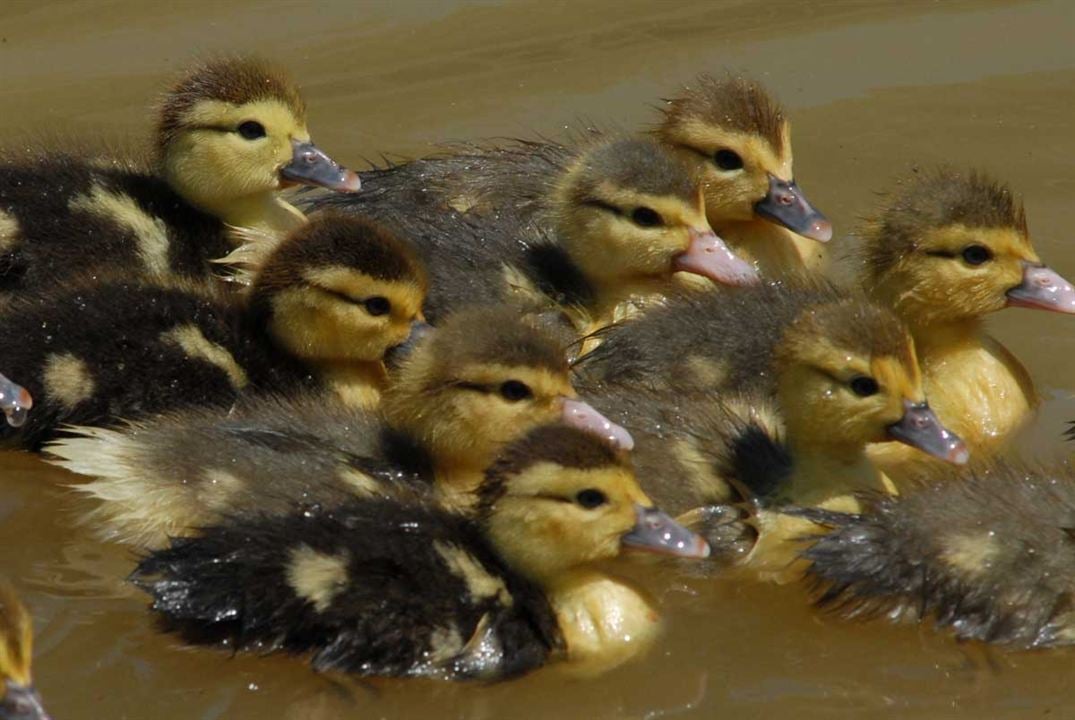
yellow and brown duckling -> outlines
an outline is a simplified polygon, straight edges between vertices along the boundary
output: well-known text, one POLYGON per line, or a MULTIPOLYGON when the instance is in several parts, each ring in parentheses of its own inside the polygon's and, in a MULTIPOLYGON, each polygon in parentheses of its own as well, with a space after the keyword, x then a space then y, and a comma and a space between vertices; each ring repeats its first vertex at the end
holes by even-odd
POLYGON ((503 447, 536 426, 557 421, 594 433, 612 446, 629 450, 632 437, 577 397, 560 342, 506 308, 468 310, 451 316, 421 339, 393 375, 378 413, 356 409, 322 393, 247 399, 234 408, 196 408, 140 421, 118 430, 82 429, 82 437, 66 438, 48 447, 63 468, 95 478, 78 489, 102 501, 88 520, 106 538, 142 545, 158 545, 166 539, 232 515, 261 512, 286 512, 298 507, 330 507, 354 496, 384 493, 383 482, 398 476, 435 484, 439 495, 449 504, 466 505, 484 472, 503 447))
MULTIPOLYGON (((863 249, 864 285, 877 301, 894 308, 911 330, 931 403, 943 421, 962 437, 975 454, 994 454, 1029 418, 1038 400, 1030 376, 1012 353, 984 331, 984 316, 1009 306, 1027 307, 1075 314, 1075 288, 1042 263, 1030 240, 1023 206, 1008 187, 977 173, 943 169, 915 176, 896 192, 867 232, 863 249)), ((871 451, 875 461, 894 473, 906 474, 919 465, 900 448, 880 446, 871 451)))
POLYGON ((549 144, 511 146, 472 156, 464 154, 416 163, 407 172, 418 172, 427 164, 441 168, 453 185, 472 163, 481 167, 464 181, 464 190, 485 209, 460 213, 447 209, 412 206, 399 178, 388 187, 374 187, 357 196, 320 198, 318 206, 339 207, 380 220, 417 243, 431 273, 430 318, 461 305, 512 302, 529 311, 561 311, 579 333, 603 326, 622 316, 625 305, 660 296, 674 287, 677 274, 699 276, 717 283, 754 283, 756 273, 728 250, 708 225, 700 186, 681 161, 652 140, 601 138, 575 148, 549 144))
POLYGON ((252 227, 282 235, 304 222, 302 213, 279 196, 279 190, 294 184, 311 184, 351 193, 359 188, 358 176, 338 165, 311 143, 306 124, 306 106, 291 80, 275 68, 253 59, 216 60, 193 69, 167 92, 158 114, 154 158, 150 161, 85 157, 59 153, 7 154, 0 163, 0 290, 37 289, 88 271, 118 270, 126 274, 208 276, 213 272, 210 260, 227 254, 231 248, 228 226, 252 227))
MULTIPOLYGON (((768 510, 788 504, 855 511, 857 491, 896 492, 892 482, 871 464, 866 454, 867 444, 890 439, 952 463, 963 464, 969 459, 962 443, 939 422, 927 404, 912 343, 903 324, 889 311, 855 296, 807 305, 782 331, 771 352, 771 363, 765 373, 773 383, 745 383, 737 393, 715 386, 689 394, 641 387, 591 393, 593 404, 629 427, 637 443, 634 453, 639 475, 649 493, 688 524, 704 528, 720 558, 731 556, 750 571, 779 581, 794 575, 796 545, 789 541, 811 524, 792 521, 768 510), (743 499, 756 506, 757 544, 746 550, 734 532, 729 536, 725 523, 736 518, 725 505, 743 499)), ((775 292, 779 289, 759 288, 754 297, 775 292)))
POLYGON ((790 124, 783 110, 758 82, 736 75, 715 76, 704 74, 663 106, 664 116, 653 133, 665 144, 674 148, 699 171, 704 182, 706 209, 711 225, 735 253, 754 263, 765 278, 777 278, 804 270, 820 270, 824 262, 823 244, 832 238, 832 224, 811 205, 793 178, 790 124))
POLYGON ((336 509, 226 521, 147 556, 135 571, 134 580, 154 597, 153 608, 169 627, 193 642, 261 652, 280 651, 308 656, 315 670, 342 670, 368 676, 495 680, 524 673, 557 658, 585 672, 599 672, 638 656, 652 642, 660 623, 654 602, 645 592, 593 566, 630 548, 697 559, 708 554, 705 542, 660 512, 639 488, 625 457, 591 434, 562 426, 540 427, 501 451, 476 490, 477 512, 470 517, 443 510, 428 494, 407 499, 357 498, 336 509))
POLYGON ((208 280, 202 283, 135 280, 97 281, 15 299, 5 312, 0 366, 23 381, 37 405, 23 427, 3 434, 27 448, 37 448, 65 425, 105 425, 182 406, 230 406, 242 393, 285 392, 328 386, 355 405, 374 406, 386 377, 382 359, 389 348, 404 343, 420 316, 425 284, 423 270, 406 245, 376 225, 358 218, 324 216, 299 228, 271 254, 245 298, 224 291, 208 280))
POLYGON ((995 461, 952 480, 939 480, 899 497, 867 497, 859 514, 803 512, 806 516, 829 528, 829 532, 803 552, 819 606, 844 618, 886 618, 899 621, 928 622, 962 640, 974 640, 1031 650, 1075 643, 1075 618, 1070 605, 1075 586, 1075 550, 1071 529, 1075 520, 1075 480, 1069 467, 1033 468, 995 461))
POLYGON ((32 684, 31 670, 33 641, 33 629, 30 615, 8 583, 0 581, 0 720, 50 720, 39 695, 32 684))

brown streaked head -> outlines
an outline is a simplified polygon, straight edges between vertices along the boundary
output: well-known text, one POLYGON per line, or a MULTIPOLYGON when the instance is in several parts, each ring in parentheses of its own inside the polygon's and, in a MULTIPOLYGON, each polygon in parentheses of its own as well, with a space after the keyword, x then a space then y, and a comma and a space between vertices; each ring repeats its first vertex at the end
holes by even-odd
POLYGON ((826 242, 832 236, 832 225, 806 199, 793 178, 790 125, 782 109, 759 83, 739 75, 729 73, 721 76, 700 75, 695 82, 665 104, 663 118, 655 132, 661 141, 674 148, 697 168, 704 183, 708 218, 718 230, 727 222, 759 218, 774 222, 808 238, 826 242))
POLYGON ((1009 187, 981 173, 941 168, 908 177, 865 230, 862 254, 865 281, 878 299, 893 306, 912 327, 944 322, 971 320, 1013 304, 1070 313, 1075 311, 1075 288, 1041 262, 1030 240, 1023 205, 1009 187))
POLYGON ((553 200, 560 240, 586 276, 600 286, 612 287, 644 280, 668 280, 676 271, 698 274, 720 284, 747 284, 757 280, 752 267, 734 255, 708 225, 700 183, 680 160, 655 142, 648 139, 622 138, 606 140, 584 150, 555 186, 553 200))
POLYGON ((870 442, 898 440, 955 463, 966 462, 966 450, 957 436, 947 431, 928 408, 912 340, 905 326, 891 311, 856 297, 807 308, 788 329, 775 353, 780 403, 788 423, 789 436, 809 445, 841 448, 840 452, 858 453, 870 442))
POLYGON ((251 307, 279 343, 298 356, 314 362, 380 361, 389 349, 407 340, 415 323, 423 323, 422 308, 428 286, 425 270, 411 247, 382 226, 361 217, 336 214, 320 214, 288 236, 266 259, 251 288, 251 307))
POLYGON ((484 470, 501 447, 537 426, 558 421, 586 429, 614 443, 627 433, 577 398, 571 382, 566 354, 557 339, 517 313, 513 308, 471 308, 452 314, 424 337, 392 373, 390 385, 383 398, 381 407, 389 423, 414 437, 430 451, 437 463, 484 470))
POLYGON ((478 514, 495 546, 515 568, 540 582, 549 582, 572 567, 617 556, 626 547, 686 557, 704 557, 709 553, 707 543, 657 510, 639 486, 627 457, 614 451, 591 434, 561 424, 535 428, 505 448, 486 473, 478 492, 478 514))

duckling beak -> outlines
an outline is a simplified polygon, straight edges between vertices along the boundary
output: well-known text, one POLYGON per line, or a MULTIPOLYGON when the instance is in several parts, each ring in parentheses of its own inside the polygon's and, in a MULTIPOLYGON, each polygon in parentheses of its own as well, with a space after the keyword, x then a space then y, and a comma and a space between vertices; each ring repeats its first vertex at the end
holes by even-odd
POLYGON ((764 198, 756 203, 754 207, 756 213, 791 230, 804 237, 827 243, 832 237, 833 231, 831 222, 810 204, 794 180, 783 180, 769 174, 769 191, 764 198))
POLYGON ((6 683, 5 693, 0 703, 0 718, 7 720, 50 720, 50 716, 45 710, 40 696, 32 686, 21 686, 9 680, 6 683))
POLYGON ((905 412, 901 420, 887 427, 888 439, 903 443, 953 464, 964 465, 969 461, 969 452, 964 443, 958 436, 946 429, 926 403, 915 403, 904 399, 905 412))
POLYGON ((691 228, 688 249, 673 259, 673 271, 677 272, 681 271, 703 276, 716 283, 736 286, 756 284, 759 280, 759 275, 753 266, 733 253, 719 236, 710 229, 702 230, 691 228))
POLYGON ((391 369, 398 367, 400 363, 410 355, 418 344, 434 330, 433 326, 422 320, 417 320, 412 323, 409 336, 403 342, 388 349, 385 354, 384 359, 385 365, 391 369))
POLYGON ((0 408, 5 414, 8 424, 13 427, 20 427, 25 423, 27 415, 33 404, 32 397, 26 389, 0 375, 0 408))
POLYGON ((704 559, 710 555, 710 546, 702 537, 681 525, 664 512, 654 507, 645 507, 635 504, 636 524, 632 530, 621 538, 621 542, 623 546, 649 552, 687 558, 704 559))
POLYGON ((1023 282, 1007 292, 1008 306, 1041 309, 1070 314, 1075 314, 1075 287, 1052 269, 1043 265, 1024 262, 1023 282))
POLYGON ((599 436, 608 442, 613 448, 626 451, 632 450, 634 446, 633 437, 626 429, 610 420, 586 402, 570 398, 563 399, 562 420, 565 424, 599 436))
POLYGON ((279 172, 283 179, 290 182, 321 187, 340 192, 357 192, 361 187, 361 181, 356 173, 339 165, 311 142, 303 142, 292 139, 293 155, 291 162, 281 168, 279 172))

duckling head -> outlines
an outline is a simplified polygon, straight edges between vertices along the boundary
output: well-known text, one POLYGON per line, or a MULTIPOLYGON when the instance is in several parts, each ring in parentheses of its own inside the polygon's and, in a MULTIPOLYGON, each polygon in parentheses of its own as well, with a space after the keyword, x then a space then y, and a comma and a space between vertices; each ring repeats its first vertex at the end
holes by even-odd
POLYGON ((312 144, 306 124, 306 106, 296 87, 285 74, 261 61, 246 58, 216 60, 193 69, 167 93, 160 108, 157 127, 157 151, 160 170, 172 187, 188 201, 235 226, 257 225, 254 219, 240 212, 249 204, 265 200, 284 187, 295 183, 319 186, 351 193, 361 187, 357 174, 340 166, 312 144))
POLYGON ((965 464, 970 457, 963 441, 942 425, 927 404, 912 340, 903 324, 889 311, 856 298, 810 307, 789 328, 775 354, 779 399, 787 422, 789 441, 802 446, 830 448, 833 456, 857 456, 869 442, 898 441, 955 464, 965 464))
POLYGON ((32 685, 31 670, 32 646, 32 624, 30 616, 9 584, 0 582, 0 683, 0 720, 48 720, 49 716, 45 711, 40 697, 32 685))
POLYGON ((790 125, 781 109, 758 83, 732 74, 720 77, 704 74, 678 97, 666 101, 663 118, 655 134, 698 168, 704 183, 708 217, 718 230, 725 222, 760 218, 785 227, 805 237, 824 242, 832 238, 832 224, 810 204, 793 179, 790 125))
POLYGON ((1023 306, 1075 314, 1075 287, 1041 262, 1030 241, 1023 205, 1008 187, 976 172, 962 173, 945 168, 918 175, 909 180, 868 227, 863 248, 864 276, 876 298, 895 309, 913 327, 971 320, 1008 306, 1023 306))
POLYGON ((392 374, 380 408, 391 426, 411 436, 428 449, 438 466, 484 470, 503 446, 536 426, 558 421, 593 433, 612 446, 627 450, 634 444, 626 430, 608 420, 577 396, 570 380, 568 361, 559 342, 508 308, 472 309, 455 312, 422 339, 392 374))
POLYGON ((711 228, 706 217, 704 197, 698 182, 683 163, 655 142, 643 139, 619 139, 597 144, 581 154, 563 176, 553 192, 557 227, 562 243, 586 276, 605 288, 626 285, 642 280, 670 279, 675 272, 684 272, 705 277, 717 283, 737 285, 757 282, 755 268, 733 254, 711 228))
POLYGON ((281 347, 313 364, 381 361, 388 350, 405 342, 413 330, 425 324, 421 313, 427 286, 425 270, 410 246, 373 221, 354 216, 322 213, 291 233, 267 258, 251 288, 251 307, 254 315, 281 347))
POLYGON ((497 549, 514 568, 537 581, 548 583, 575 567, 618 556, 625 548, 692 558, 708 557, 709 544, 656 508, 638 484, 628 458, 592 434, 562 425, 540 426, 505 448, 488 470, 478 490, 477 514, 497 549))

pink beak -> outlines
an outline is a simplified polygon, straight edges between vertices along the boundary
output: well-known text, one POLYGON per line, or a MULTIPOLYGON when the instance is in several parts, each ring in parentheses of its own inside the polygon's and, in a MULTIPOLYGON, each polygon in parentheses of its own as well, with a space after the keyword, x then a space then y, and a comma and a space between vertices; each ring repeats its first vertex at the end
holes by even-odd
POLYGON ((562 420, 566 424, 596 435, 604 439, 614 448, 629 451, 634 448, 634 442, 632 437, 626 429, 610 420, 586 402, 580 400, 565 398, 563 402, 562 420))
POLYGON ((722 239, 709 229, 702 230, 692 229, 690 233, 690 240, 687 250, 673 259, 673 271, 681 271, 703 276, 716 283, 736 286, 757 284, 760 278, 755 268, 749 263, 736 255, 730 250, 722 239))
POLYGON ((1070 314, 1075 314, 1075 288, 1055 271, 1046 266, 1024 263, 1023 283, 1007 292, 1008 306, 1041 309, 1070 314))

